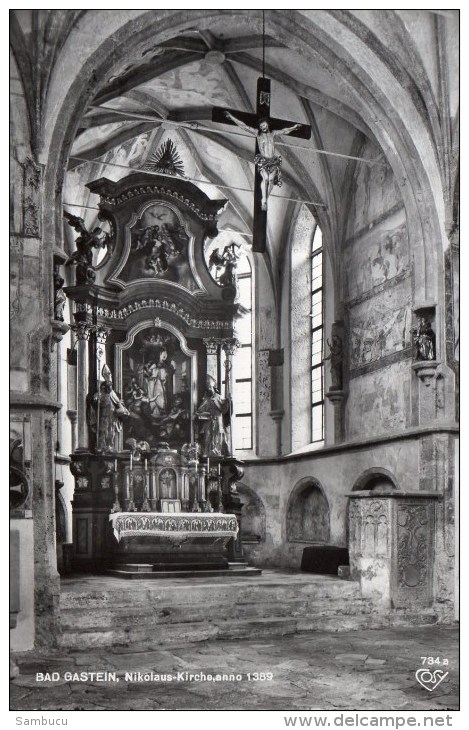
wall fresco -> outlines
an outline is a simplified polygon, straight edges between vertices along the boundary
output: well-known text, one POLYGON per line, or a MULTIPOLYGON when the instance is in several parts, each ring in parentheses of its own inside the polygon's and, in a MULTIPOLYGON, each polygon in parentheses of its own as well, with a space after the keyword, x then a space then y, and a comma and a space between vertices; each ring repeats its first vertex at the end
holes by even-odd
POLYGON ((410 336, 409 332, 411 324, 410 309, 410 294, 405 282, 364 301, 351 308, 349 318, 350 344, 350 371, 405 349, 410 344, 410 336))
MULTIPOLYGON (((346 296, 348 300, 352 300, 375 287, 390 281, 407 270, 409 265, 407 228, 405 223, 396 224, 390 226, 388 222, 380 230, 374 231, 347 245, 344 252, 346 279, 346 296)), ((398 217, 402 217, 403 213, 398 217)))

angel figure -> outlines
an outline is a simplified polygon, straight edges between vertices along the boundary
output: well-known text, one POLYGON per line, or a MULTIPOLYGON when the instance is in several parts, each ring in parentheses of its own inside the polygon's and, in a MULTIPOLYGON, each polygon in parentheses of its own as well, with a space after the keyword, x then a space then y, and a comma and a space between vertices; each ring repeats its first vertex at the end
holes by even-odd
POLYGON ((90 233, 85 226, 83 219, 64 211, 64 216, 72 227, 80 234, 75 242, 76 248, 67 261, 66 265, 76 264, 76 283, 78 286, 93 283, 96 277, 94 268, 92 264, 93 260, 93 248, 105 248, 109 241, 109 234, 104 231, 99 227, 95 227, 90 233))
POLYGON ((255 164, 261 176, 262 210, 267 210, 267 201, 274 185, 281 186, 282 182, 281 167, 282 161, 282 157, 276 154, 275 145, 275 138, 281 135, 286 135, 290 134, 303 125, 297 124, 277 130, 271 130, 269 119, 265 118, 260 119, 258 123, 258 130, 247 125, 227 111, 225 113, 228 118, 239 127, 250 134, 255 134, 260 152, 254 159, 255 164))
POLYGON ((240 244, 232 243, 225 246, 221 255, 219 248, 215 248, 210 255, 208 263, 209 269, 216 268, 216 279, 221 286, 236 286, 237 282, 236 271, 237 263, 240 257, 239 251, 241 248, 240 244))

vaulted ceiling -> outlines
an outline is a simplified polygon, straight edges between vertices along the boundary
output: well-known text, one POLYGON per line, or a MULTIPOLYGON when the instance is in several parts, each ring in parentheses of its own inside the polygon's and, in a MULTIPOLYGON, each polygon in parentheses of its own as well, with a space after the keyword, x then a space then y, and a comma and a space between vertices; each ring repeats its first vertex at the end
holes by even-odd
MULTIPOLYGON (((219 227, 238 230, 251 240, 254 168, 254 140, 239 129, 211 122, 213 105, 254 112, 256 81, 263 68, 262 11, 185 11, 184 29, 172 37, 165 25, 164 41, 154 42, 159 18, 173 11, 126 11, 99 11, 95 17, 109 26, 93 27, 93 11, 14 11, 12 26, 14 57, 26 91, 31 85, 30 109, 39 109, 41 95, 45 100, 54 62, 73 64, 73 57, 66 53, 70 38, 80 39, 82 58, 86 57, 87 44, 96 49, 96 37, 106 37, 108 27, 121 28, 114 36, 109 71, 92 79, 96 94, 83 112, 71 150, 62 199, 89 223, 96 214, 97 199, 84 188, 87 181, 103 176, 116 180, 146 164, 166 140, 172 140, 184 165, 184 172, 211 197, 227 197, 230 201, 219 227), (136 36, 125 34, 125 22, 140 24, 136 36), (34 69, 42 69, 39 81, 33 84, 34 69)), ((268 223, 269 253, 272 265, 279 261, 297 208, 304 201, 321 224, 328 240, 338 245, 345 234, 351 182, 357 165, 389 165, 376 137, 380 128, 387 135, 392 125, 401 124, 401 135, 413 135, 403 113, 401 120, 396 118, 397 95, 403 91, 406 101, 411 99, 407 120, 418 119, 425 127, 444 178, 458 124, 457 76, 449 74, 456 62, 457 13, 453 11, 265 11, 265 75, 272 80, 271 115, 312 125, 311 140, 283 138, 279 150, 283 157, 284 186, 275 189, 269 205, 268 223), (293 22, 301 33, 301 14, 310 35, 308 61, 288 28, 293 22), (390 86, 386 105, 386 94, 388 82, 396 83, 393 96, 390 86)))
MULTIPOLYGON (((71 151, 66 189, 66 202, 85 203, 92 207, 97 203, 88 196, 79 201, 79 190, 86 178, 104 175, 116 179, 144 166, 166 140, 172 139, 184 164, 184 172, 211 197, 227 197, 230 201, 219 227, 239 230, 251 241, 254 170, 254 140, 240 129, 212 122, 212 106, 224 106, 244 111, 254 111, 257 78, 262 74, 263 40, 258 16, 250 33, 245 25, 224 22, 202 31, 193 30, 153 47, 141 48, 117 67, 102 86, 83 118, 71 151), (92 170, 85 160, 93 161, 92 170)), ((341 155, 357 156, 367 139, 374 140, 373 134, 352 106, 345 102, 340 82, 321 58, 314 68, 307 68, 299 55, 267 35, 265 41, 265 75, 272 80, 271 112, 273 116, 311 125, 313 132, 310 141, 284 137, 278 151, 282 154, 284 185, 275 189, 269 204, 268 226, 269 244, 272 253, 285 241, 295 208, 303 201, 326 221, 337 217, 337 199, 349 161, 347 157, 318 155, 314 149, 325 149, 341 155)))

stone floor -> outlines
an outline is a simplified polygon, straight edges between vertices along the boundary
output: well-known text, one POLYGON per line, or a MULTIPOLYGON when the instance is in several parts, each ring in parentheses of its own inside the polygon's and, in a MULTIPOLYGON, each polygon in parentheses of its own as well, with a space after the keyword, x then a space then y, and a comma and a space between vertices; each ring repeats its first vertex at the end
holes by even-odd
POLYGON ((334 633, 318 631, 305 634, 267 639, 201 642, 158 650, 136 652, 135 647, 52 654, 24 654, 17 657, 21 674, 11 682, 11 709, 16 710, 241 710, 371 710, 378 711, 455 710, 459 709, 458 684, 458 634, 455 628, 444 626, 360 630, 334 633), (420 685, 415 676, 425 655, 448 660, 448 664, 440 667, 447 675, 432 692, 420 685), (118 681, 78 681, 66 678, 65 673, 93 672, 115 672, 118 681), (225 674, 243 675, 240 681, 198 681, 187 677, 186 673, 225 674), (54 682, 37 682, 36 672, 57 672, 59 679, 54 682), (150 673, 173 674, 173 681, 153 681, 150 673), (125 672, 144 673, 127 682, 125 672), (255 672, 263 679, 254 679, 255 672))

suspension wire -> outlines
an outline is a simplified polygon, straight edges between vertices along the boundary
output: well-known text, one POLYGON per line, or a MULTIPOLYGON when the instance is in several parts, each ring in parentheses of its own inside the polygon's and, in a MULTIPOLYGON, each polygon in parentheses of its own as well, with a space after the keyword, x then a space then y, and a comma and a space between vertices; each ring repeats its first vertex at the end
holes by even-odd
MULTIPOLYGON (((153 175, 175 179, 174 175, 154 171, 146 170, 139 168, 112 162, 108 162, 97 159, 90 159, 74 155, 70 155, 70 159, 88 163, 93 163, 130 170, 137 172, 142 172, 153 175)), ((244 192, 254 193, 253 189, 215 183, 201 179, 186 176, 182 176, 176 178, 192 182, 215 187, 220 189, 233 190, 244 192)), ((269 197, 277 198, 290 201, 308 204, 317 207, 327 208, 327 205, 323 203, 289 197, 285 196, 277 195, 271 193, 269 197)))
MULTIPOLYGON (((95 163, 99 165, 108 165, 111 167, 119 167, 125 170, 132 170, 135 172, 144 172, 150 175, 157 175, 160 177, 169 177, 173 179, 199 183, 203 185, 208 185, 221 190, 239 190, 244 193, 254 193, 253 188, 242 188, 235 185, 223 185, 218 183, 214 183, 195 177, 189 177, 186 175, 177 176, 164 172, 155 172, 152 170, 145 170, 140 167, 133 167, 130 165, 121 165, 117 162, 106 162, 103 160, 90 159, 76 155, 70 155, 70 160, 77 160, 81 162, 95 163)), ((268 196, 271 198, 279 198, 282 200, 291 200, 295 203, 305 203, 308 205, 313 205, 319 208, 328 208, 324 203, 316 203, 312 200, 301 200, 298 198, 290 198, 285 195, 276 195, 272 193, 268 196)))
MULTIPOLYGON (((115 109, 117 108, 93 106, 89 108, 104 110, 102 109, 107 109, 119 115, 127 117, 130 123, 133 118, 173 127, 181 127, 190 131, 201 132, 208 132, 213 134, 237 136, 252 139, 256 136, 245 132, 228 129, 221 130, 206 126, 198 122, 181 122, 164 119, 156 119, 142 114, 115 109)), ((375 165, 387 167, 386 163, 380 161, 380 158, 370 159, 363 158, 350 155, 337 153, 304 145, 296 144, 291 141, 286 142, 276 141, 276 146, 283 146, 323 155, 359 161, 369 165, 375 165)))

